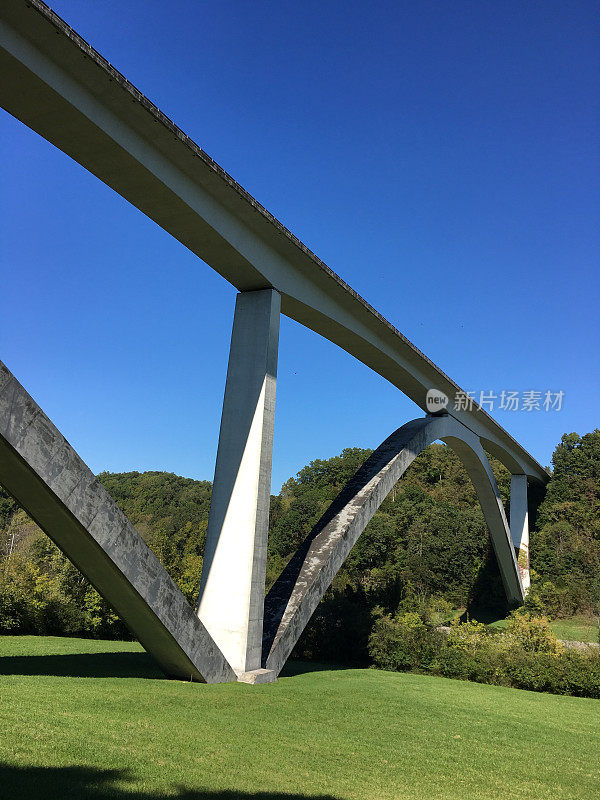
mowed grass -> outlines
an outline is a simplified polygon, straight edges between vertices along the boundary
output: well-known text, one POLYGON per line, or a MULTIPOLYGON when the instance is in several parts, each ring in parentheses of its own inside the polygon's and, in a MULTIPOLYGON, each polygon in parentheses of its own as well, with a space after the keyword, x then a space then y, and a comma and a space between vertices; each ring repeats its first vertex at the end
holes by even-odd
POLYGON ((558 639, 599 643, 599 628, 598 619, 583 617, 575 617, 568 619, 551 621, 551 626, 558 639))
MULTIPOLYGON (((565 619, 550 620, 550 625, 554 633, 559 639, 564 640, 598 643, 599 639, 599 625, 598 618, 579 616, 565 619)), ((500 629, 506 628, 508 622, 506 619, 502 619, 489 623, 489 627, 500 629)))
POLYGON ((165 680, 137 644, 57 638, 0 636, 0 797, 14 800, 84 798, 124 800, 175 797, 185 800, 297 800, 301 798, 339 800, 544 799, 597 799, 600 795, 600 701, 534 693, 425 676, 352 669, 319 669, 296 662, 276 684, 257 686, 239 684, 205 685, 165 680))

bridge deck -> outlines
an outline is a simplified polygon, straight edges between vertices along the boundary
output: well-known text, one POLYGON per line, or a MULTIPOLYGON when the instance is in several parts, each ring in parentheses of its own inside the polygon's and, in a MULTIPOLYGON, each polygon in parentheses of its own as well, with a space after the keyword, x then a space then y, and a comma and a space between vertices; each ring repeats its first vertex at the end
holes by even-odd
MULTIPOLYGON (((282 296, 282 312, 346 350, 401 390, 424 410, 427 389, 436 388, 453 398, 459 387, 283 226, 98 53, 40 0, 4 0, 0 8, 0 105, 88 169, 195 253, 241 291, 274 287, 282 296)), ((524 473, 534 480, 546 482, 548 473, 506 431, 482 409, 450 412, 483 439, 483 444, 514 473, 524 473)))

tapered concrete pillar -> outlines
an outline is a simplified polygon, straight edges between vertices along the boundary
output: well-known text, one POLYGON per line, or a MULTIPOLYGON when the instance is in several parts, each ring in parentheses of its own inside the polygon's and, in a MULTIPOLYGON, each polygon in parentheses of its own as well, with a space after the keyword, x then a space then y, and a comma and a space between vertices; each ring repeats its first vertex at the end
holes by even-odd
POLYGON ((528 507, 527 482, 527 476, 523 474, 512 474, 511 479, 510 506, 510 530, 513 543, 518 552, 518 562, 524 591, 527 593, 530 587, 529 546, 528 507))
POLYGON ((197 613, 238 675, 260 669, 263 620, 276 382, 280 309, 280 296, 274 289, 240 293, 237 297, 205 553, 197 613))

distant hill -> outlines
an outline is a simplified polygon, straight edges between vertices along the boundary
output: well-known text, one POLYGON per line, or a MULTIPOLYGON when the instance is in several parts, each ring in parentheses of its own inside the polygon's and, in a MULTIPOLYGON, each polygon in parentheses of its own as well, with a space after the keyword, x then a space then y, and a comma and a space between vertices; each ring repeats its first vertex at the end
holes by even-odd
MULTIPOLYGON (((488 609, 502 615, 503 594, 485 523, 472 485, 458 458, 444 445, 434 444, 419 456, 376 513, 334 581, 295 652, 310 657, 364 661, 374 611, 391 613, 427 602, 447 613, 459 608, 488 609)), ((566 434, 554 453, 554 474, 540 506, 531 537, 531 554, 534 580, 529 602, 556 616, 593 611, 600 605, 600 430, 586 435, 566 434)), ((78 572, 6 493, 0 489, 0 630, 119 637, 128 635, 123 625, 78 572)), ((198 590, 210 503, 211 484, 163 472, 100 473, 99 478, 192 602, 198 590)), ((268 586, 348 479, 372 451, 350 447, 334 458, 313 461, 285 484, 280 494, 271 498, 267 582, 268 586)), ((490 459, 505 505, 509 503, 510 474, 497 460, 490 459)))

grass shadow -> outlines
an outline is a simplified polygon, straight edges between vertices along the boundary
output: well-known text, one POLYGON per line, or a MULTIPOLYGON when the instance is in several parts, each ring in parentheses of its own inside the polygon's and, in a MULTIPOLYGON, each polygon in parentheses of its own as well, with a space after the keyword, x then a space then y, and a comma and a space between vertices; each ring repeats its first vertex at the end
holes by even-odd
POLYGON ((147 653, 129 652, 116 652, 114 653, 66 654, 54 655, 6 656, 0 657, 0 675, 28 675, 74 677, 117 678, 137 678, 156 679, 165 677, 152 658, 147 653))
POLYGON ((332 671, 337 671, 362 668, 362 665, 353 665, 333 663, 314 662, 290 658, 288 660, 280 673, 281 677, 293 677, 299 675, 317 672, 332 671))
MULTIPOLYGON (((151 656, 144 652, 114 652, 104 653, 89 653, 32 655, 9 655, 0 657, 0 675, 54 676, 62 677, 121 678, 162 679, 166 678, 151 656)), ((281 673, 281 677, 292 677, 303 674, 326 671, 334 671, 357 668, 357 666, 332 663, 312 662, 298 659, 289 659, 281 673)))
POLYGON ((63 800, 161 800, 161 798, 173 798, 173 800, 341 800, 330 795, 310 795, 297 793, 224 791, 213 791, 201 788, 190 788, 183 785, 173 785, 167 793, 141 792, 122 787, 122 784, 135 780, 130 770, 107 770, 86 766, 52 767, 21 767, 0 762, 0 785, 3 791, 3 797, 9 797, 13 800, 55 800, 59 798, 63 800))

